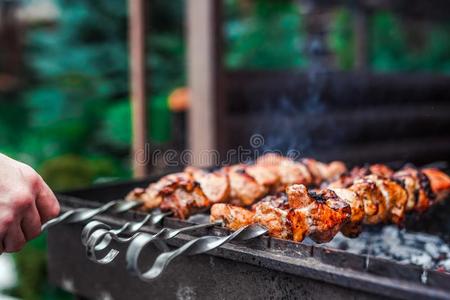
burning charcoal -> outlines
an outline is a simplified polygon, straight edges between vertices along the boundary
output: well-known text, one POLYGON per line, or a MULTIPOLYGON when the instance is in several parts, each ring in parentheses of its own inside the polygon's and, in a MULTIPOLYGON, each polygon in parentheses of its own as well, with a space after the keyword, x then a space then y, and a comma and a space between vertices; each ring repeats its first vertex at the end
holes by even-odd
POLYGON ((441 261, 438 265, 438 268, 443 268, 446 272, 450 272, 450 259, 446 259, 448 260, 441 261))
POLYGON ((416 235, 415 233, 415 239, 420 242, 424 243, 428 243, 441 244, 442 242, 440 238, 436 236, 429 235, 421 233, 417 233, 416 235))
POLYGON ((427 253, 434 259, 438 259, 440 256, 440 252, 438 246, 435 244, 430 243, 426 243, 424 248, 427 253))
POLYGON ((417 265, 421 266, 426 269, 432 268, 433 264, 431 256, 426 253, 422 253, 421 255, 412 255, 411 258, 411 263, 417 265))
POLYGON ((389 242, 398 241, 400 238, 399 229, 392 226, 385 226, 387 227, 383 228, 382 237, 383 235, 383 240, 389 242))
POLYGON ((444 254, 448 257, 450 257, 450 247, 446 244, 442 244, 439 249, 440 253, 444 254))

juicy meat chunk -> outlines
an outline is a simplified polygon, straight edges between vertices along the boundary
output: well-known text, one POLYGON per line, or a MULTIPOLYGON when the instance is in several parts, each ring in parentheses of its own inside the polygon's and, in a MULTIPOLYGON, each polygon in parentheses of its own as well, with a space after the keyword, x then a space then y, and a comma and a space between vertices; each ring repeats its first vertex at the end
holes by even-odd
POLYGON ((291 226, 287 219, 287 215, 289 211, 289 207, 286 196, 281 195, 279 196, 268 196, 263 199, 259 202, 253 206, 254 214, 253 221, 267 228, 270 236, 285 239, 290 239, 292 236, 292 231, 291 226))
POLYGON ((326 164, 310 158, 302 161, 305 164, 312 175, 314 184, 319 185, 324 181, 331 181, 336 179, 342 174, 346 172, 346 167, 344 163, 338 161, 334 161, 329 164, 326 164))
POLYGON ((321 243, 330 241, 337 233, 345 223, 349 221, 351 214, 351 208, 345 201, 341 199, 331 190, 321 190, 316 193, 309 193, 303 185, 295 186, 287 190, 288 199, 289 203, 294 205, 287 216, 292 226, 293 238, 294 241, 302 241, 306 235, 316 242, 321 243))
POLYGON ((163 177, 158 181, 150 184, 147 188, 143 189, 141 188, 137 188, 130 192, 126 197, 127 200, 138 201, 143 201, 144 203, 141 209, 149 211, 158 207, 161 203, 163 199, 163 196, 171 193, 177 188, 181 187, 187 190, 192 190, 194 187, 194 181, 192 177, 187 173, 182 172, 167 175, 163 177))
POLYGON ((251 211, 244 208, 228 204, 220 203, 214 204, 211 208, 210 217, 210 221, 213 222, 222 221, 226 227, 234 231, 242 227, 252 224, 253 220, 254 212, 251 211))
POLYGON ((144 203, 141 207, 141 209, 145 211, 149 211, 156 208, 160 205, 162 201, 162 197, 157 190, 151 187, 150 187, 146 189, 142 188, 136 188, 131 191, 126 197, 125 199, 129 201, 141 201, 144 203))
POLYGON ((383 194, 377 186, 374 181, 367 178, 363 178, 355 181, 355 182, 349 189, 357 194, 357 196, 361 199, 363 203, 365 216, 364 223, 369 224, 377 224, 386 220, 388 212, 383 194))
POLYGON ((338 197, 345 201, 350 206, 351 210, 351 216, 349 222, 343 225, 341 231, 345 236, 350 237, 357 237, 360 233, 362 229, 362 223, 365 215, 363 201, 358 197, 356 193, 348 189, 338 188, 331 188, 336 193, 338 197))
POLYGON ((309 185, 313 183, 313 179, 312 175, 306 165, 301 162, 297 162, 292 160, 285 160, 280 163, 278 171, 279 172, 280 180, 284 187, 293 184, 300 184, 309 185))
POLYGON ((246 170, 247 166, 245 165, 237 165, 225 169, 228 175, 229 180, 231 189, 230 195, 231 199, 231 203, 242 206, 250 206, 257 200, 264 196, 268 192, 269 188, 258 183, 255 178, 249 175, 246 170))
POLYGON ((279 179, 278 175, 269 168, 257 165, 250 165, 245 168, 246 173, 248 174, 255 179, 258 184, 265 186, 270 188, 276 186, 278 183, 279 179))
POLYGON ((360 179, 364 177, 372 174, 388 178, 393 175, 393 170, 387 166, 382 164, 375 164, 367 167, 355 167, 349 172, 342 173, 333 181, 327 184, 326 183, 326 187, 333 188, 346 188, 352 185, 355 180, 360 179))
POLYGON ((388 212, 388 217, 391 222, 398 225, 402 223, 405 217, 405 211, 408 198, 407 192, 401 185, 396 182, 392 180, 388 179, 375 175, 371 175, 367 177, 373 181, 381 192, 384 198, 385 206, 388 212))
POLYGON ((162 201, 160 207, 162 211, 172 211, 175 217, 182 219, 186 219, 191 215, 199 211, 207 209, 210 205, 210 203, 206 196, 203 193, 199 186, 196 186, 192 191, 188 191, 183 188, 178 188, 173 192, 169 194, 164 196, 162 201))
POLYGON ((199 184, 201 189, 210 202, 213 203, 225 202, 228 198, 230 194, 230 186, 227 173, 222 172, 218 171, 214 172, 207 172, 203 170, 191 167, 187 167, 185 171, 190 173, 195 181, 199 184))
POLYGON ((424 212, 429 208, 432 203, 431 194, 427 193, 427 191, 422 184, 424 179, 428 180, 428 177, 416 169, 411 167, 405 167, 405 168, 395 173, 393 177, 398 180, 402 181, 405 188, 408 192, 407 210, 414 210, 420 213, 424 212))
POLYGON ((448 175, 441 171, 435 168, 429 168, 427 169, 423 169, 422 172, 427 176, 430 183, 431 188, 432 192, 435 196, 437 201, 441 201, 447 198, 447 197, 450 193, 450 178, 448 175))
POLYGON ((270 169, 273 173, 278 173, 278 170, 280 163, 286 160, 290 160, 290 159, 279 154, 275 153, 267 153, 257 158, 255 165, 261 166, 270 169))

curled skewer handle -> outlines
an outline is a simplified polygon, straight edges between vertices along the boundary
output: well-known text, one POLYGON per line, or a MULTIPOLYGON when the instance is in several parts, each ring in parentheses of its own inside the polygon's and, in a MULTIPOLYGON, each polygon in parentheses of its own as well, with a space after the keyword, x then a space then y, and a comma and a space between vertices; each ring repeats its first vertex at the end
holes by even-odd
POLYGON ((144 202, 135 201, 131 201, 115 200, 107 203, 95 209, 81 208, 67 211, 58 217, 49 221, 41 226, 41 231, 44 231, 51 227, 63 222, 70 223, 76 223, 86 221, 103 212, 110 210, 114 213, 121 213, 142 205, 144 202))
MULTIPOLYGON (((118 249, 111 249, 107 254, 100 258, 97 255, 96 251, 106 249, 102 245, 106 240, 110 241, 113 240, 120 243, 125 243, 129 242, 137 237, 143 233, 136 233, 131 236, 126 238, 120 237, 114 234, 111 234, 111 230, 99 228, 90 236, 87 242, 86 249, 87 257, 91 260, 97 263, 102 264, 107 264, 112 262, 119 253, 118 249)), ((211 223, 195 225, 178 229, 173 229, 165 228, 161 229, 157 234, 151 235, 152 241, 159 239, 160 240, 167 240, 172 238, 179 234, 184 232, 193 231, 214 226, 222 224, 220 222, 214 222, 216 223, 211 223)))
POLYGON ((128 239, 120 237, 119 234, 124 234, 131 235, 138 231, 146 224, 150 225, 154 225, 160 223, 163 219, 163 218, 173 213, 170 212, 156 212, 148 215, 142 220, 137 222, 127 222, 121 227, 117 229, 113 229, 108 225, 98 221, 92 221, 87 224, 83 229, 81 237, 82 244, 87 246, 88 240, 93 232, 99 229, 105 229, 108 231, 102 236, 103 240, 97 239, 95 240, 96 244, 96 250, 102 250, 106 248, 110 243, 113 239, 120 242, 127 242, 128 239))
POLYGON ((138 260, 142 250, 147 244, 154 241, 152 236, 145 234, 141 234, 134 239, 127 251, 127 267, 129 271, 135 274, 144 281, 150 281, 159 277, 172 260, 181 255, 192 255, 204 253, 212 250, 232 240, 247 240, 252 239, 267 233, 267 229, 257 224, 252 224, 238 230, 227 236, 222 237, 216 236, 208 236, 202 237, 192 240, 175 250, 168 252, 161 253, 156 259, 152 267, 148 270, 142 273, 138 265, 138 260))

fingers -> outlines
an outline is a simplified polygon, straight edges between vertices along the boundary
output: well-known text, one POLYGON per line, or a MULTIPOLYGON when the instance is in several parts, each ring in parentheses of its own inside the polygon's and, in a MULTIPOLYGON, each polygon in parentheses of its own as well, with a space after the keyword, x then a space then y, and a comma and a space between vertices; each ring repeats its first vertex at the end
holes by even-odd
POLYGON ((54 194, 45 182, 39 176, 38 192, 36 201, 36 205, 40 218, 42 224, 58 216, 60 209, 59 203, 54 194))
POLYGON ((5 237, 3 241, 4 251, 9 253, 14 252, 20 251, 26 243, 26 239, 20 225, 20 221, 14 221, 12 225, 9 227, 5 237))
POLYGON ((12 224, 14 222, 13 218, 12 213, 10 210, 5 208, 0 205, 0 254, 5 251, 4 246, 4 239, 9 228, 12 224))
POLYGON ((23 217, 21 224, 21 228, 26 240, 28 241, 36 237, 40 234, 41 230, 41 220, 40 215, 38 211, 34 202, 33 200, 33 202, 28 209, 24 212, 23 217))

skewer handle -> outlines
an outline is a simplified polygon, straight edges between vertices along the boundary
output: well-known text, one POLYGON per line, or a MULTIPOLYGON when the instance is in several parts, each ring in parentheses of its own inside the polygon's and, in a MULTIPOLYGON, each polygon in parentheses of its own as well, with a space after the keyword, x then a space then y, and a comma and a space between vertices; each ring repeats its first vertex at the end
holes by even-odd
POLYGON ((94 209, 82 208, 70 210, 64 213, 58 217, 49 221, 42 225, 41 230, 42 231, 48 230, 47 229, 63 222, 68 223, 77 223, 85 221, 91 219, 97 215, 109 210, 110 210, 114 213, 122 213, 142 205, 144 202, 133 201, 115 200, 107 203, 99 207, 94 209))
POLYGON ((150 281, 155 279, 160 276, 172 260, 181 255, 192 255, 204 253, 212 250, 232 240, 249 240, 258 237, 267 233, 267 229, 257 224, 252 224, 238 230, 227 236, 222 237, 216 236, 206 236, 195 239, 188 242, 179 248, 173 251, 161 253, 156 259, 152 267, 148 270, 144 272, 141 272, 138 265, 138 260, 141 252, 144 247, 155 240, 153 236, 145 234, 141 234, 134 239, 127 251, 127 269, 144 281, 150 281))

